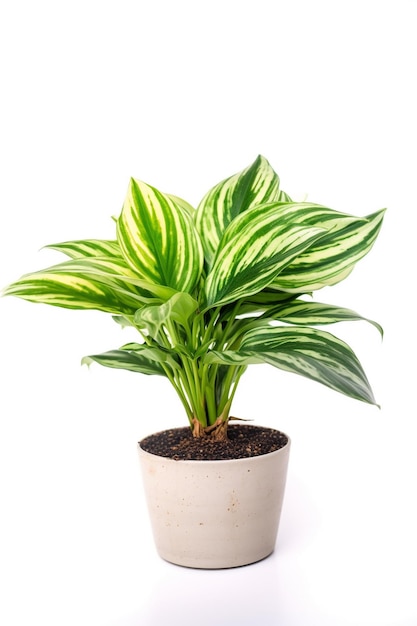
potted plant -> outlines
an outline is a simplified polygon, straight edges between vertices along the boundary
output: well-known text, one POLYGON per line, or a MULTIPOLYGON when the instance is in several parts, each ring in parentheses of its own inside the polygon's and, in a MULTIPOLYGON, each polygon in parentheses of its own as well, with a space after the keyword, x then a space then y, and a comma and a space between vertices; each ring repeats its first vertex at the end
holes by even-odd
MULTIPOLYGON (((375 405, 372 390, 358 358, 346 343, 319 327, 333 323, 366 319, 351 310, 314 301, 311 293, 344 280, 358 261, 368 253, 380 232, 384 210, 359 218, 311 202, 294 202, 280 187, 280 179, 266 159, 260 155, 250 167, 212 187, 195 209, 179 197, 166 194, 139 180, 131 179, 122 211, 117 219, 115 240, 77 240, 47 246, 66 254, 69 260, 23 277, 5 288, 4 294, 66 308, 96 309, 110 314, 118 325, 135 327, 139 340, 115 350, 85 357, 82 361, 167 378, 176 391, 188 418, 188 426, 151 435, 138 444, 144 481, 158 552, 169 561, 196 567, 228 567, 254 562, 270 554, 274 548, 284 490, 290 439, 279 431, 246 424, 230 425, 232 402, 241 379, 249 364, 263 363, 307 377, 353 398, 375 405)), ((381 331, 378 323, 368 320, 381 331)))

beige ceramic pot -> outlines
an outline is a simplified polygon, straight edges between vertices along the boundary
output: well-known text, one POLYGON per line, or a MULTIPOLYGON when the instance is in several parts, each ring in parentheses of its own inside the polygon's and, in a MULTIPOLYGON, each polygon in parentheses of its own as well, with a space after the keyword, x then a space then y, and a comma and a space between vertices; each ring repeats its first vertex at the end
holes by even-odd
POLYGON ((145 452, 139 445, 139 456, 148 508, 157 551, 164 560, 183 566, 210 569, 236 567, 256 562, 271 554, 275 546, 285 487, 290 445, 289 441, 284 447, 274 452, 255 457, 233 460, 199 461, 178 461, 145 452))

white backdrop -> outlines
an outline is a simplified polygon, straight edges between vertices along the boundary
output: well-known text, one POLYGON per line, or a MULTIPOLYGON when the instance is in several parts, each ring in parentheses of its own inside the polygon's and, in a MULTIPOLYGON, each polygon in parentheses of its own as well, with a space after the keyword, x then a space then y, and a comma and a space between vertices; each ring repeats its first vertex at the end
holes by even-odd
POLYGON ((320 296, 322 300, 348 306, 384 325, 385 341, 366 323, 340 325, 339 335, 351 342, 367 372, 382 410, 343 397, 315 383, 261 366, 251 368, 236 399, 234 413, 286 431, 294 441, 286 498, 276 553, 264 562, 238 570, 208 572, 178 568, 160 560, 155 553, 142 494, 135 442, 152 431, 185 424, 181 406, 161 380, 96 367, 80 368, 81 356, 120 346, 128 337, 103 314, 66 311, 9 298, 0 299, 1 408, 0 435, 0 622, 6 626, 112 626, 261 624, 267 626, 413 626, 417 625, 416 450, 414 291, 415 286, 416 138, 416 1, 369 2, 231 1, 49 1, 5 0, 0 6, 1 109, 0 128, 0 286, 55 261, 55 254, 40 247, 68 239, 113 236, 111 216, 119 213, 130 175, 196 203, 213 184, 247 166, 260 153, 270 160, 288 194, 361 215, 388 206, 385 225, 374 249, 345 282, 320 296))

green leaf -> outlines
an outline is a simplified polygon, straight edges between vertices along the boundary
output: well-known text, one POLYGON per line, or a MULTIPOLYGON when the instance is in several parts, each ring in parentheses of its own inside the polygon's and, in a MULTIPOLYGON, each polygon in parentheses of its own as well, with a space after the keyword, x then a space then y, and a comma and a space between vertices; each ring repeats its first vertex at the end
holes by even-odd
POLYGON ((69 241, 56 244, 52 244, 45 246, 45 248, 55 250, 63 253, 73 259, 88 257, 117 257, 122 258, 121 251, 117 241, 92 239, 90 240, 83 240, 69 241))
POLYGON ((371 249, 377 237, 381 227, 385 211, 384 209, 366 217, 360 218, 340 213, 322 206, 305 203, 281 205, 278 210, 283 220, 292 224, 297 223, 322 228, 328 231, 322 237, 285 267, 271 284, 274 288, 295 293, 305 293, 335 284, 346 278, 359 260, 363 258, 371 249))
POLYGON ((248 297, 262 290, 296 257, 307 249, 326 232, 321 228, 289 224, 282 220, 275 204, 256 206, 239 215, 228 226, 223 236, 211 270, 207 277, 205 287, 208 306, 217 306, 226 304, 243 297, 248 297))
POLYGON ((277 368, 298 374, 321 383, 347 396, 376 405, 373 393, 364 371, 357 357, 348 345, 330 333, 316 329, 299 327, 295 328, 265 326, 249 331, 243 338, 238 354, 242 356, 257 357, 277 368))
MULTIPOLYGON (((149 347, 143 346, 143 350, 138 349, 134 350, 124 350, 126 349, 113 350, 100 354, 87 356, 82 359, 82 364, 90 365, 91 363, 96 362, 104 366, 112 368, 129 370, 130 371, 150 375, 156 375, 167 376, 161 364, 161 361, 150 357, 149 347)), ((143 344, 137 344, 138 347, 143 344)))
POLYGON ((134 319, 136 325, 140 328, 147 329, 151 337, 156 338, 161 329, 161 327, 172 321, 186 328, 188 319, 198 308, 198 302, 188 293, 181 292, 175 294, 166 302, 158 306, 146 306, 136 312, 134 319))
POLYGON ((287 323, 299 325, 323 325, 347 321, 365 321, 375 326, 383 337, 383 328, 376 322, 364 317, 349 309, 333 305, 316 302, 310 302, 302 300, 293 300, 293 301, 269 307, 261 317, 269 320, 275 320, 287 323))
POLYGON ((194 207, 187 202, 187 201, 180 197, 176 196, 172 194, 164 194, 169 198, 177 205, 183 209, 189 214, 194 217, 195 211, 194 207))
POLYGON ((247 366, 253 364, 260 364, 264 363, 264 359, 255 355, 229 350, 220 351, 216 350, 212 350, 205 354, 202 360, 204 364, 210 365, 215 364, 230 366, 247 366))
POLYGON ((290 198, 279 189, 280 182, 278 176, 264 157, 258 156, 254 163, 244 170, 221 182, 211 189, 204 197, 197 208, 195 216, 195 222, 203 244, 206 262, 211 266, 223 234, 230 222, 243 212, 256 205, 274 201, 286 201, 290 198))
POLYGON ((132 178, 123 208, 117 223, 117 236, 122 253, 130 267, 143 278, 151 283, 166 286, 178 291, 192 292, 199 280, 203 264, 203 253, 201 243, 190 214, 173 201, 171 197, 163 194, 156 189, 132 178))
POLYGON ((17 296, 30 301, 48 304, 73 309, 94 309, 115 314, 122 314, 133 315, 136 310, 144 305, 155 301, 154 297, 146 290, 132 283, 137 282, 133 273, 124 263, 121 259, 111 258, 90 257, 71 260, 23 277, 5 289, 4 295, 10 295, 17 296))
MULTIPOLYGON (((269 309, 280 305, 285 302, 289 302, 299 297, 299 294, 293 294, 277 290, 270 289, 270 285, 259 292, 239 301, 238 315, 260 315, 269 309)), ((229 319, 235 316, 235 308, 233 303, 232 303, 222 308, 222 319, 229 319)))
POLYGON ((178 356, 175 350, 165 348, 156 342, 148 339, 149 343, 144 343, 130 342, 122 346, 119 350, 128 351, 136 355, 142 356, 156 362, 163 363, 170 365, 172 369, 178 368, 178 356))
POLYGON ((123 328, 130 327, 135 327, 135 324, 134 324, 132 319, 126 316, 113 315, 112 318, 115 322, 123 328))
MULTIPOLYGON (((120 268, 119 272, 115 270, 111 269, 111 273, 115 275, 119 273, 123 276, 123 280, 126 285, 132 285, 132 291, 136 292, 135 286, 142 290, 149 292, 148 295, 153 294, 155 297, 164 301, 170 298, 176 292, 171 288, 155 284, 145 280, 138 274, 128 267, 124 259, 119 245, 117 241, 91 239, 93 240, 78 240, 49 245, 44 247, 65 253, 74 260, 81 259, 94 258, 94 262, 107 264, 106 272, 113 266, 120 268)), ((85 265, 85 271, 91 273, 93 265, 85 265)))

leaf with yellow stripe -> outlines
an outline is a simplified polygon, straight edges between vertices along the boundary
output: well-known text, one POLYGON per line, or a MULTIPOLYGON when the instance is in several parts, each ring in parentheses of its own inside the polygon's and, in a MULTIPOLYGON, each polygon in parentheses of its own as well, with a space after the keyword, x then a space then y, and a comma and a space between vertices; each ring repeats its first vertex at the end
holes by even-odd
POLYGON ((283 303, 268 307, 262 316, 256 319, 264 319, 298 325, 324 325, 348 321, 365 321, 373 325, 383 337, 383 330, 380 324, 373 320, 363 317, 354 311, 340 306, 327 304, 314 301, 306 301, 301 299, 283 303))
POLYGON ((132 347, 126 346, 116 350, 111 350, 100 354, 87 356, 82 359, 82 363, 89 366, 94 362, 106 367, 117 369, 122 369, 142 374, 166 376, 166 372, 162 364, 165 360, 157 349, 150 348, 144 344, 132 344, 132 347))
POLYGON ((254 206, 274 201, 288 201, 289 197, 280 188, 280 181, 278 176, 264 157, 258 156, 252 165, 240 172, 219 183, 206 194, 197 208, 195 219, 197 228, 203 243, 205 259, 210 268, 224 232, 229 224, 239 215, 254 206))
POLYGON ((277 208, 278 214, 288 223, 300 223, 325 229, 326 233, 322 237, 285 267, 271 284, 273 288, 294 293, 305 293, 336 284, 348 276, 358 261, 364 257, 371 249, 379 233, 383 220, 385 208, 366 217, 356 217, 338 212, 319 205, 301 203, 299 204, 285 204, 277 208))
POLYGON ((286 265, 308 248, 325 233, 324 229, 297 224, 289 224, 282 220, 276 210, 276 205, 258 205, 237 216, 228 226, 223 236, 211 270, 208 275, 205 286, 208 307, 223 305, 244 297, 248 297, 260 291, 268 285, 286 265))
POLYGON ((238 351, 214 351, 209 353, 206 358, 207 363, 241 366, 263 362, 283 370, 301 375, 324 385, 347 396, 372 404, 376 404, 372 389, 364 371, 358 359, 352 350, 347 344, 330 333, 317 329, 301 327, 294 328, 265 326, 264 328, 257 327, 247 332, 238 351))
POLYGON ((203 252, 200 239, 194 225, 192 216, 169 196, 138 180, 131 179, 123 209, 117 223, 117 237, 123 256, 130 267, 143 278, 151 283, 167 286, 177 291, 192 292, 200 278, 203 262, 203 252))
POLYGON ((34 273, 25 275, 5 289, 4 295, 14 295, 29 301, 48 304, 73 309, 95 309, 109 313, 133 315, 138 308, 156 301, 155 297, 148 291, 134 284, 137 280, 134 274, 124 263, 121 259, 98 258, 80 258, 68 261, 34 273))
POLYGON ((81 240, 69 241, 56 244, 52 244, 45 246, 45 248, 55 250, 63 253, 73 259, 88 257, 117 257, 122 258, 121 250, 117 242, 118 241, 108 240, 90 239, 92 240, 81 240))

